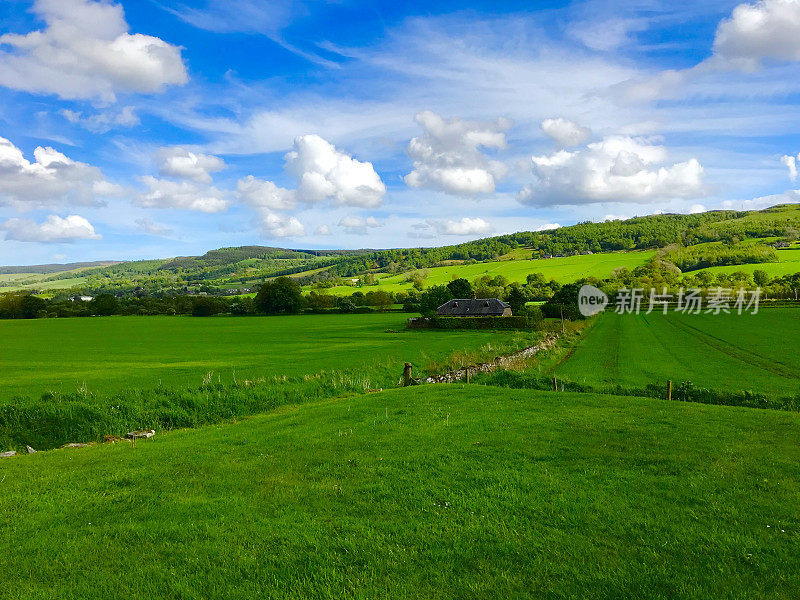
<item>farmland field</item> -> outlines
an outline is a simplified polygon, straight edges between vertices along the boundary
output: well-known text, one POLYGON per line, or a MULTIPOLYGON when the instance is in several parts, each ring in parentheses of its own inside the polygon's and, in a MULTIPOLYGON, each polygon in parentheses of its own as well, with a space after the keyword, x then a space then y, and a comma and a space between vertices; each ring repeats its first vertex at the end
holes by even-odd
POLYGON ((448 385, 411 388, 288 407, 236 423, 165 433, 143 442, 47 452, 0 462, 0 599, 171 598, 618 598, 796 599, 800 590, 800 523, 797 514, 800 474, 800 416, 794 413, 584 394, 520 391, 481 386, 448 385))
POLYGON ((210 370, 227 382, 235 376, 241 379, 285 375, 289 376, 381 365, 401 373, 402 362, 409 361, 420 367, 431 361, 442 361, 455 351, 477 350, 486 343, 500 345, 513 342, 514 334, 510 332, 403 330, 407 314, 317 315, 274 317, 224 317, 203 319, 187 317, 103 317, 75 319, 0 320, 0 400, 16 395, 39 396, 43 391, 71 392, 78 388, 100 393, 113 392, 127 387, 198 386, 210 370), (386 333, 387 329, 401 330, 397 333, 386 333))
MULTIPOLYGON (((654 255, 656 251, 635 251, 631 252, 601 253, 597 254, 534 260, 527 259, 523 260, 519 259, 446 266, 423 269, 429 276, 424 282, 425 287, 449 283, 455 277, 471 280, 486 275, 493 276, 502 275, 512 282, 525 282, 527 275, 533 273, 542 273, 546 279, 554 279, 562 283, 568 283, 584 277, 594 276, 600 278, 609 276, 614 269, 621 267, 635 268, 646 264, 654 255)), ((391 292, 413 289, 410 283, 406 281, 408 273, 397 275, 379 275, 377 286, 367 286, 360 288, 363 292, 380 289, 391 292)), ((324 290, 327 294, 350 294, 356 289, 349 286, 340 286, 324 290)))
POLYGON ((800 363, 792 347, 800 338, 800 308, 763 308, 758 314, 685 315, 681 313, 634 315, 603 314, 569 357, 555 367, 554 373, 571 381, 596 385, 618 384, 624 386, 640 387, 649 383, 664 383, 668 378, 675 382, 690 381, 696 386, 732 391, 749 390, 772 394, 794 395, 800 393, 800 363))

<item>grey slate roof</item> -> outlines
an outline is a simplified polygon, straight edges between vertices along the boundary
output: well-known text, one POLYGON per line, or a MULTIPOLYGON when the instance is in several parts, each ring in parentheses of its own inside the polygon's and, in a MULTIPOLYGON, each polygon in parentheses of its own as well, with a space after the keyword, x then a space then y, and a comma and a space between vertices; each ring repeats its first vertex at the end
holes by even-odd
POLYGON ((502 316, 506 309, 510 308, 510 305, 496 298, 487 298, 483 299, 453 299, 438 307, 437 314, 443 316, 502 316))

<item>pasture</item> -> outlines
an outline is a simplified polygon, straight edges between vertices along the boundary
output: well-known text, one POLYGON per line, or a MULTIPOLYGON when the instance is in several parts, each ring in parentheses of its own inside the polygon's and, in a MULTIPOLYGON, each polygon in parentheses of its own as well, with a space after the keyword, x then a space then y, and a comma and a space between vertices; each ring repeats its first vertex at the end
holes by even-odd
POLYGON ((620 315, 610 312, 602 314, 572 352, 552 369, 555 374, 568 380, 597 386, 620 385, 624 387, 641 387, 649 383, 664 383, 670 378, 675 385, 688 380, 697 386, 729 391, 749 390, 774 395, 797 395, 800 391, 800 364, 792 347, 800 338, 800 308, 763 308, 757 315, 713 314, 687 315, 675 312, 632 315, 620 315))
POLYGON ((371 372, 378 367, 399 377, 403 362, 410 361, 419 369, 446 365, 454 353, 480 353, 484 347, 490 356, 522 347, 537 334, 483 331, 404 330, 407 314, 376 314, 198 318, 165 316, 73 318, 69 319, 1 320, 0 325, 0 400, 20 395, 37 397, 46 391, 68 393, 80 389, 102 394, 112 393, 125 388, 198 387, 207 373, 214 371, 214 382, 281 376, 298 376, 325 371, 361 370, 371 372))
POLYGON ((800 591, 800 523, 796 511, 800 473, 800 415, 791 413, 585 394, 522 391, 472 385, 445 385, 402 389, 283 408, 236 423, 165 433, 143 442, 47 452, 0 462, 0 600, 115 598, 487 598, 797 598, 800 591))
MULTIPOLYGON (((429 275, 424 282, 425 287, 450 283, 453 278, 463 278, 471 280, 487 275, 493 277, 501 274, 510 282, 524 283, 529 273, 542 273, 547 280, 553 279, 561 283, 569 283, 585 277, 592 276, 602 278, 609 276, 614 269, 621 267, 635 268, 646 264, 654 255, 656 251, 634 251, 630 252, 600 253, 596 254, 533 260, 518 258, 522 252, 516 252, 511 260, 506 260, 435 267, 419 270, 429 275)), ((391 292, 407 291, 412 289, 412 284, 406 280, 413 271, 401 274, 376 274, 377 285, 358 288, 347 286, 341 286, 325 289, 325 293, 338 294, 351 294, 358 289, 363 292, 380 289, 391 292)))

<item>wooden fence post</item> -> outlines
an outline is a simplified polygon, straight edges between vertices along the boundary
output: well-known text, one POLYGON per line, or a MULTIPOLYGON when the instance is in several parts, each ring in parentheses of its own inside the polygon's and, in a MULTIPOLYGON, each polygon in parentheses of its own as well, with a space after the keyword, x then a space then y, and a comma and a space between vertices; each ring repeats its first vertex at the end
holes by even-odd
POLYGON ((556 376, 553 376, 553 389, 554 391, 558 391, 558 387, 557 378, 556 376))
POLYGON ((412 364, 406 361, 404 368, 403 374, 404 382, 404 387, 410 386, 412 381, 411 372, 412 374, 412 364))
POLYGON ((668 401, 672 401, 672 380, 668 380, 667 383, 667 393, 666 397, 668 401))
POLYGON ((470 383, 470 369, 468 366, 466 369, 466 383, 470 383))

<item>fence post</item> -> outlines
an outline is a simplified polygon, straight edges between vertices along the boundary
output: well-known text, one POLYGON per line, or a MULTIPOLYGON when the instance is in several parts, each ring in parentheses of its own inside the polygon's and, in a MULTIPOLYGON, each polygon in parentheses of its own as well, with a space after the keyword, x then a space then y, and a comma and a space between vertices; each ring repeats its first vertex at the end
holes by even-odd
POLYGON ((410 386, 412 379, 411 375, 412 371, 412 364, 406 361, 404 368, 403 375, 404 387, 410 386))
POLYGON ((555 376, 554 375, 552 379, 553 383, 553 389, 554 391, 558 391, 558 388, 557 377, 555 376))
POLYGON ((667 383, 667 390, 666 399, 669 401, 673 400, 672 399, 672 380, 668 380, 667 383))
POLYGON ((470 370, 469 365, 466 369, 466 383, 470 384, 470 370))

